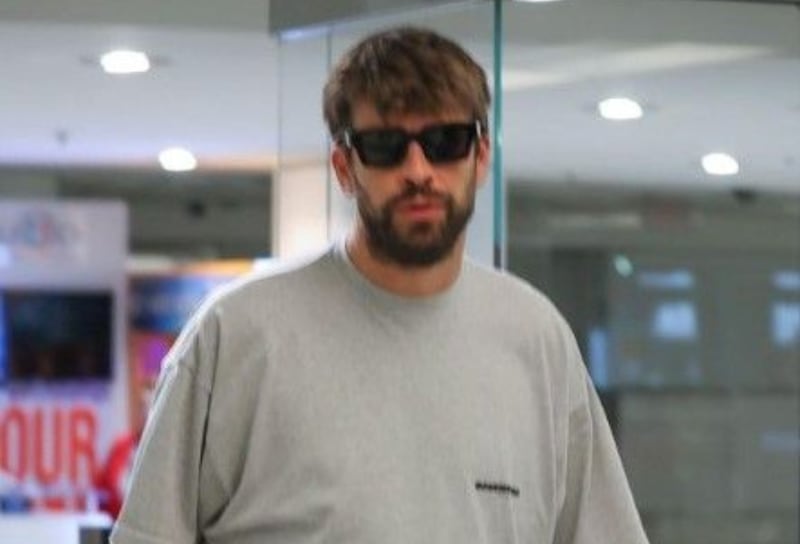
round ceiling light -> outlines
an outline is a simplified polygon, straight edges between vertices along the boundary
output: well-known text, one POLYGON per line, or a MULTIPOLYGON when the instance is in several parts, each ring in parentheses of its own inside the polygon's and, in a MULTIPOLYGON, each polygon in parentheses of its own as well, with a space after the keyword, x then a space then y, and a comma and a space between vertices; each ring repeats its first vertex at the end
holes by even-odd
POLYGON ((603 100, 598 103, 598 110, 600 114, 604 119, 618 121, 640 119, 643 115, 643 110, 639 103, 629 98, 621 97, 616 97, 603 100))
POLYGON ((119 75, 143 73, 149 71, 151 65, 149 57, 144 53, 140 51, 126 50, 115 50, 103 54, 100 58, 100 63, 104 71, 109 74, 119 75))
POLYGON ((719 152, 705 154, 702 159, 702 166, 705 172, 711 175, 723 176, 736 175, 739 171, 739 163, 735 158, 728 154, 719 152))
POLYGON ((171 147, 160 152, 158 159, 160 164, 163 169, 170 172, 185 172, 194 170, 197 166, 197 161, 194 155, 186 149, 178 147, 171 147))

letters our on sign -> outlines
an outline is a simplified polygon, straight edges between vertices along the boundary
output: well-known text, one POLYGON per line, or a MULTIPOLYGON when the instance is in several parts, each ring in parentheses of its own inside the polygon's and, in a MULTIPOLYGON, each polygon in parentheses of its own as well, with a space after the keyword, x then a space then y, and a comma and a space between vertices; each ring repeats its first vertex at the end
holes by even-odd
POLYGON ((66 483, 76 488, 90 488, 98 467, 97 449, 98 418, 94 407, 83 405, 54 406, 50 405, 12 405, 0 408, 0 468, 8 475, 21 482, 29 482, 44 486, 66 483))

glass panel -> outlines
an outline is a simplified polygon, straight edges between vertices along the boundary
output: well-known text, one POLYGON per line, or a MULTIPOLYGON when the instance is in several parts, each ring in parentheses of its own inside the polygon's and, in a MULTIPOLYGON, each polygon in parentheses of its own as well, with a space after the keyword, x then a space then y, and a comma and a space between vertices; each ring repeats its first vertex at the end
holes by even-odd
MULTIPOLYGON (((434 7, 416 10, 412 13, 392 14, 333 26, 314 35, 293 35, 293 40, 284 40, 281 44, 281 161, 285 164, 301 157, 324 161, 327 150, 327 133, 322 121, 321 106, 321 90, 330 65, 358 40, 370 33, 385 27, 403 24, 424 26, 443 33, 459 42, 481 63, 491 80, 493 72, 493 4, 488 2, 477 5, 434 7), (314 62, 308 67, 306 59, 311 49, 314 62), (303 70, 295 69, 302 59, 303 70)), ((469 231, 468 244, 470 252, 475 258, 491 264, 493 259, 493 205, 492 180, 487 180, 487 184, 478 194, 475 213, 469 231)), ((332 183, 328 183, 328 237, 337 237, 346 230, 353 212, 352 205, 332 183)), ((331 182, 332 174, 326 169, 326 175, 331 182)))
POLYGON ((653 544, 797 543, 800 459, 800 164, 797 147, 800 70, 800 12, 795 6, 759 3, 644 0, 567 0, 548 4, 506 3, 503 28, 504 162, 509 183, 509 268, 538 286, 556 302, 573 326, 591 373, 605 403, 643 519, 653 544), (598 116, 598 101, 611 97, 636 98, 645 114, 638 120, 612 122, 598 116), (711 150, 739 154, 740 174, 725 178, 702 172, 700 157, 711 150))
POLYGON ((278 167, 273 185, 272 210, 273 253, 279 257, 287 257, 315 250, 328 242, 328 214, 331 194, 327 166, 327 139, 322 119, 321 92, 328 70, 329 37, 325 32, 316 31, 312 33, 295 33, 279 38, 278 51, 278 167))
MULTIPOLYGON (((419 25, 438 31, 455 40, 472 54, 485 70, 491 82, 493 71, 493 29, 493 5, 487 2, 474 5, 448 6, 417 11, 407 14, 379 18, 351 25, 343 25, 335 29, 332 40, 332 58, 336 59, 350 46, 363 36, 387 26, 402 24, 419 25)), ((468 231, 468 250, 471 256, 489 265, 493 262, 494 243, 493 222, 494 209, 492 187, 493 180, 488 178, 486 183, 477 195, 475 212, 468 231)), ((494 120, 490 118, 490 124, 494 125, 494 120)))

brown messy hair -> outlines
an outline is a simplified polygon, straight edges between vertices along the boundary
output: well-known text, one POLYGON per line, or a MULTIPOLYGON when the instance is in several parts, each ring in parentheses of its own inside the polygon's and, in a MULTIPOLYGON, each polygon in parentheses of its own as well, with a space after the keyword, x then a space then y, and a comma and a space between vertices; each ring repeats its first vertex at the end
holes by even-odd
POLYGON ((451 110, 464 110, 487 127, 487 112, 490 102, 490 95, 485 72, 465 50, 453 41, 427 29, 412 27, 401 27, 385 30, 368 36, 346 52, 331 73, 323 90, 323 112, 331 137, 339 139, 343 131, 351 126, 354 105, 362 99, 372 104, 381 116, 397 113, 435 114, 451 110))

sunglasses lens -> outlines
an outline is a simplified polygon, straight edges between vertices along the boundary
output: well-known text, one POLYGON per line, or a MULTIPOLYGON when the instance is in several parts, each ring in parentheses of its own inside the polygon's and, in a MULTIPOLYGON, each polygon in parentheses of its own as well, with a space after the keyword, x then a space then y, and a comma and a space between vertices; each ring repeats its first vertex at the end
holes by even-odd
POLYGON ((422 132, 419 138, 425 154, 430 162, 447 162, 462 159, 469 153, 475 134, 475 126, 471 124, 449 124, 429 128, 422 132))
POLYGON ((395 165, 402 161, 405 155, 408 143, 408 137, 403 131, 391 129, 365 131, 354 135, 354 145, 362 162, 368 166, 386 167, 395 165))

